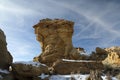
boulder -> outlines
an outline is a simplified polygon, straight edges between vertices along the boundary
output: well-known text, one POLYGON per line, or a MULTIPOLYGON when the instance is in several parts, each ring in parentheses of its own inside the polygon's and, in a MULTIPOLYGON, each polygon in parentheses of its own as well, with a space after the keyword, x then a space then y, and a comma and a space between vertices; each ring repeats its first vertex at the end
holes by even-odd
POLYGON ((72 72, 77 73, 79 70, 79 72, 84 74, 89 73, 90 73, 90 70, 96 70, 94 69, 103 70, 104 68, 104 67, 101 62, 90 61, 80 60, 70 60, 62 59, 64 60, 59 60, 53 63, 52 68, 51 66, 51 70, 53 70, 53 73, 58 74, 63 74, 61 75, 66 74, 70 74, 72 72))
POLYGON ((58 59, 65 59, 63 58, 72 59, 79 59, 79 55, 80 57, 78 50, 73 47, 72 42, 73 28, 74 22, 66 20, 60 19, 53 19, 55 20, 49 19, 42 19, 44 20, 39 20, 41 21, 37 24, 33 26, 35 30, 35 34, 37 35, 37 39, 40 43, 41 44, 42 52, 40 55, 40 56, 34 58, 34 61, 38 61, 37 60, 40 62, 45 63, 52 63, 56 61, 58 59))
POLYGON ((6 37, 3 31, 0 29, 0 68, 3 69, 7 69, 8 70, 10 65, 12 64, 13 59, 10 53, 7 49, 6 37))
POLYGON ((12 71, 16 78, 20 80, 26 79, 25 80, 29 79, 28 80, 31 78, 33 78, 39 76, 43 73, 48 74, 49 73, 48 68, 45 64, 43 64, 36 62, 15 62, 17 63, 13 63, 12 66, 12 71), (23 78, 23 79, 22 79, 22 78, 23 78))
POLYGON ((119 53, 115 52, 111 52, 107 55, 109 56, 104 60, 102 62, 104 65, 108 67, 118 69, 116 68, 120 69, 120 57, 119 53))
POLYGON ((101 62, 107 67, 116 69, 120 69, 120 47, 118 46, 112 46, 114 47, 106 48, 105 49, 108 54, 107 58, 106 58, 101 62))

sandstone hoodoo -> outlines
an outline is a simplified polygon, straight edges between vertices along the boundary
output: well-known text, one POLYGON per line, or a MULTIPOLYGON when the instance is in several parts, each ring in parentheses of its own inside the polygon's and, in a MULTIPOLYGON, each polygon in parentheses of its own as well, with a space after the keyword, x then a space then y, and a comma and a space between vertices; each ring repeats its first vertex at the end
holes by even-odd
POLYGON ((37 24, 33 26, 35 30, 35 34, 37 35, 37 39, 40 43, 41 44, 42 52, 39 57, 34 58, 34 60, 38 60, 39 62, 46 63, 52 63, 58 59, 64 59, 62 58, 73 59, 78 59, 80 54, 79 53, 77 49, 73 47, 72 42, 73 28, 74 22, 66 20, 60 19, 53 19, 55 20, 49 19, 42 19, 44 20, 39 20, 41 21, 37 24))
POLYGON ((11 66, 12 62, 13 59, 11 55, 7 49, 7 46, 6 37, 3 31, 0 29, 0 69, 7 69, 8 71, 10 64, 11 66))

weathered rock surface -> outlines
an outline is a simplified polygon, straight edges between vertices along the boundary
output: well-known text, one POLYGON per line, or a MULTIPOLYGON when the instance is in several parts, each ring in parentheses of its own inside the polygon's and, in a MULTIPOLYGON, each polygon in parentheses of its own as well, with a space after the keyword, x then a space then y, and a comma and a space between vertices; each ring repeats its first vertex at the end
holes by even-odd
POLYGON ((97 70, 95 69, 99 70, 103 70, 104 68, 103 64, 100 62, 91 61, 79 60, 74 61, 76 60, 59 60, 55 62, 52 67, 54 73, 59 74, 70 74, 72 72, 77 73, 79 71, 81 73, 85 73, 83 74, 88 73, 90 73, 90 70, 97 70))
POLYGON ((114 47, 106 48, 105 47, 105 51, 109 52, 107 53, 115 52, 119 54, 120 56, 120 47, 118 46, 112 46, 114 47))
POLYGON ((89 60, 95 60, 100 61, 104 60, 107 56, 108 55, 107 51, 104 51, 106 50, 99 47, 96 47, 96 48, 95 52, 91 52, 93 53, 89 56, 89 60))
POLYGON ((25 79, 25 80, 29 79, 28 80, 30 79, 31 80, 30 78, 33 78, 39 76, 43 73, 48 74, 49 73, 48 68, 46 65, 35 62, 16 62, 18 63, 13 63, 12 65, 12 69, 13 73, 17 79, 21 80, 25 79))
POLYGON ((73 47, 72 42, 73 28, 74 22, 66 20, 60 19, 54 19, 56 20, 48 19, 42 19, 44 20, 40 20, 40 22, 34 26, 33 26, 35 30, 35 34, 37 35, 37 39, 40 43, 41 45, 42 51, 41 55, 33 59, 35 60, 33 61, 38 60, 43 63, 52 63, 58 59, 64 59, 62 58, 73 59, 77 59, 79 58, 79 54, 78 50, 77 50, 73 47))
POLYGON ((0 29, 0 68, 3 69, 7 69, 8 70, 10 65, 12 64, 13 59, 11 55, 7 49, 6 37, 3 31, 0 29))
POLYGON ((49 73, 48 68, 45 64, 41 64, 36 62, 27 62, 29 63, 23 62, 24 63, 20 62, 16 62, 18 63, 13 63, 12 66, 12 71, 24 76, 30 77, 31 76, 38 76, 43 73, 49 73))
POLYGON ((102 61, 103 64, 109 67, 116 68, 120 68, 120 47, 116 47, 118 46, 114 47, 106 48, 105 49, 108 53, 108 55, 106 59, 102 61))

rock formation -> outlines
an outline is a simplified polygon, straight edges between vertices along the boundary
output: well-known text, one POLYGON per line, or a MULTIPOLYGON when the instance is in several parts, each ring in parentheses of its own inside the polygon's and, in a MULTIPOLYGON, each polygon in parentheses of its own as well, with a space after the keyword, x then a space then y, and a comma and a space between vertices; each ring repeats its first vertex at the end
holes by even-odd
POLYGON ((104 60, 102 61, 104 65, 115 68, 120 68, 120 47, 110 47, 112 48, 108 48, 104 49, 108 52, 108 57, 104 60))
POLYGON ((24 62, 16 62, 18 63, 13 63, 12 66, 13 71, 12 69, 12 71, 16 79, 21 80, 33 80, 34 77, 38 77, 39 76, 43 73, 47 73, 48 74, 49 73, 48 68, 45 64, 43 64, 36 62, 26 62, 28 63, 24 62))
POLYGON ((120 54, 120 47, 118 46, 112 46, 114 47, 106 48, 105 47, 105 51, 109 52, 107 53, 115 52, 119 54, 120 54))
POLYGON ((81 73, 86 74, 90 73, 90 70, 97 70, 95 69, 99 70, 103 70, 104 68, 103 64, 100 62, 93 61, 79 60, 68 60, 62 59, 64 60, 57 60, 57 61, 53 63, 52 68, 53 72, 57 74, 62 74, 62 75, 66 74, 70 74, 72 72, 77 73, 79 71, 81 73))
POLYGON ((89 56, 89 60, 94 60, 101 61, 105 59, 107 57, 108 53, 105 49, 98 47, 97 46, 94 52, 91 52, 93 53, 89 56))
POLYGON ((12 64, 13 59, 11 55, 7 49, 6 37, 3 31, 0 29, 0 69, 7 69, 8 70, 10 65, 12 64))
POLYGON ((79 54, 78 50, 77 50, 73 47, 72 42, 73 28, 74 22, 66 20, 60 19, 53 19, 55 20, 49 19, 42 19, 44 20, 40 20, 40 22, 34 26, 33 26, 35 30, 35 34, 37 35, 37 39, 40 43, 41 44, 42 52, 39 57, 34 58, 34 60, 37 60, 43 63, 51 63, 57 60, 58 59, 68 58, 69 59, 77 59, 79 58, 79 54))

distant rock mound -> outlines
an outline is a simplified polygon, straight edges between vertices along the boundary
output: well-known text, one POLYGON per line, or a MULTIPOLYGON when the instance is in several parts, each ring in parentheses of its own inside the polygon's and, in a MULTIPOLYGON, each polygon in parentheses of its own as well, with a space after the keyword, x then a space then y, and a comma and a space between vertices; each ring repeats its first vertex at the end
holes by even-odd
POLYGON ((104 49, 108 52, 108 55, 106 59, 102 61, 104 65, 108 66, 109 67, 116 68, 120 69, 120 47, 112 47, 104 49))
POLYGON ((11 55, 7 49, 6 37, 3 31, 0 29, 0 69, 7 69, 8 70, 10 65, 12 64, 13 59, 11 55))
POLYGON ((101 61, 105 59, 107 57, 108 53, 105 49, 98 47, 96 47, 95 51, 90 54, 89 59, 90 60, 94 60, 101 61))
POLYGON ((63 58, 72 59, 79 59, 79 51, 75 48, 73 47, 72 42, 73 29, 74 22, 66 20, 60 19, 53 19, 55 20, 49 19, 42 19, 44 20, 40 20, 40 22, 34 26, 33 26, 35 30, 35 34, 37 35, 37 39, 40 43, 41 44, 42 52, 40 55, 40 56, 34 58, 34 61, 38 61, 44 63, 52 63, 56 61, 58 59, 65 59, 63 58))

